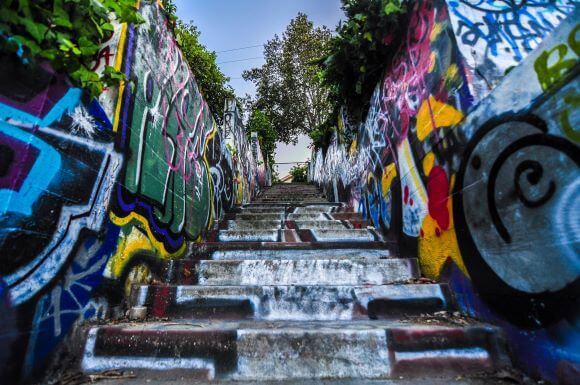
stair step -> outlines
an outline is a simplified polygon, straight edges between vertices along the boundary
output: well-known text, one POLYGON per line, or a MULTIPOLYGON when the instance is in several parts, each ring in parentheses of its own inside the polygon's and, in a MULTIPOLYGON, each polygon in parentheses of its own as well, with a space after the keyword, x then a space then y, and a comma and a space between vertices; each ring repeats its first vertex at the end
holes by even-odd
POLYGON ((287 207, 287 205, 280 203, 258 203, 252 202, 254 203, 250 203, 242 205, 241 208, 277 208, 283 210, 287 207))
POLYGON ((343 222, 335 220, 302 220, 298 221, 294 221, 298 229, 328 229, 339 230, 347 228, 343 222))
POLYGON ((311 232, 316 241, 321 242, 335 242, 339 241, 362 242, 371 242, 376 240, 375 235, 367 229, 328 229, 318 228, 316 229, 311 229, 311 232))
POLYGON ((218 235, 218 240, 222 242, 234 242, 238 241, 245 242, 257 241, 262 242, 276 242, 280 239, 280 235, 278 229, 265 230, 267 229, 250 229, 246 230, 219 230, 218 235))
POLYGON ((313 220, 330 220, 330 218, 324 213, 321 212, 317 213, 291 213, 287 215, 287 219, 290 220, 298 221, 313 220))
POLYGON ((280 229, 282 226, 282 220, 253 220, 255 221, 247 220, 230 220, 227 222, 228 230, 243 230, 258 229, 262 230, 267 229, 280 229))
POLYGON ((451 383, 454 385, 514 385, 513 381, 506 379, 501 379, 493 373, 489 373, 489 375, 475 373, 473 376, 456 376, 452 380, 449 376, 441 377, 432 374, 419 378, 405 378, 403 375, 398 378, 386 379, 334 379, 330 380, 292 379, 265 381, 218 379, 208 382, 207 378, 202 380, 193 379, 191 371, 182 375, 178 374, 173 371, 166 373, 159 371, 142 371, 136 372, 130 369, 129 374, 135 377, 124 379, 120 383, 118 378, 110 380, 99 380, 98 385, 142 385, 145 383, 148 385, 206 385, 210 384, 217 385, 448 385, 451 383))
POLYGON ((364 249, 289 249, 267 250, 263 249, 259 250, 236 250, 214 251, 211 255, 211 260, 281 260, 318 259, 370 259, 391 258, 389 250, 383 249, 364 249))
POLYGON ((284 220, 284 214, 280 213, 281 214, 271 213, 238 213, 240 214, 236 214, 236 220, 248 220, 252 221, 257 220, 280 220, 280 221, 284 220))
POLYGON ((281 215, 285 214, 285 208, 273 207, 244 207, 241 211, 242 214, 276 214, 281 215))
POLYGON ((296 207, 293 212, 297 214, 310 213, 330 212, 335 208, 340 206, 320 205, 310 205, 308 206, 296 207))
POLYGON ((85 372, 92 373, 115 369, 164 371, 169 377, 174 370, 178 376, 187 371, 189 376, 211 380, 221 379, 230 380, 263 381, 295 379, 359 379, 413 377, 428 375, 449 376, 497 369, 508 361, 503 340, 498 329, 484 325, 456 326, 431 326, 380 321, 368 322, 239 322, 207 323, 198 321, 185 323, 151 323, 93 327, 88 330, 81 367, 85 372))
POLYGON ((312 259, 308 260, 250 260, 216 261, 201 261, 198 266, 198 284, 203 285, 337 285, 364 285, 368 284, 379 285, 405 281, 418 276, 418 267, 416 259, 378 259, 370 260, 360 259, 356 260, 342 259, 312 259))
POLYGON ((170 286, 146 285, 134 286, 131 298, 131 306, 148 306, 150 316, 203 319, 244 319, 267 320, 344 320, 390 318, 450 309, 451 305, 448 298, 448 288, 442 284, 431 284, 415 285, 350 286, 331 286, 309 285, 292 286, 282 285, 248 286, 198 286, 182 285, 170 286))

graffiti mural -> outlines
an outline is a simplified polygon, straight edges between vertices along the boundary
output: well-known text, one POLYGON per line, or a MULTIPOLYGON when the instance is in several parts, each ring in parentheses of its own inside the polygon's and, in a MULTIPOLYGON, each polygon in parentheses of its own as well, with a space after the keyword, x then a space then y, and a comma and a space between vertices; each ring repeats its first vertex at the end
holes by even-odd
POLYGON ((573 11, 576 6, 577 2, 573 0, 529 0, 525 1, 515 0, 504 1, 490 0, 454 0, 448 2, 454 31, 457 38, 458 46, 467 65, 471 70, 473 74, 471 85, 474 95, 479 98, 484 97, 503 77, 505 72, 520 62, 573 11))
MULTIPOLYGON (((64 77, 41 65, 35 68, 32 77, 40 80, 33 83, 16 97, 10 93, 0 95, 0 146, 2 150, 0 185, 1 206, 0 211, 0 251, 3 256, 1 269, 10 304, 26 313, 35 313, 33 322, 23 327, 33 330, 28 343, 30 347, 26 361, 25 371, 44 355, 35 349, 38 333, 52 336, 54 344, 43 338, 43 348, 50 350, 66 332, 78 315, 72 315, 75 309, 87 307, 94 285, 80 283, 87 278, 97 285, 100 279, 92 275, 96 268, 87 261, 83 262, 78 246, 82 242, 91 242, 95 255, 103 258, 112 248, 99 240, 107 226, 108 220, 105 208, 109 205, 114 185, 122 163, 122 157, 115 149, 111 139, 112 126, 98 103, 89 103, 83 99, 82 91, 70 86, 64 77), (42 295, 46 290, 64 282, 66 289, 42 295), (40 318, 50 316, 51 322, 41 325, 40 318), (49 310, 43 307, 48 299, 55 305, 49 310), (79 186, 79 178, 85 182, 79 186)), ((21 341, 15 340, 20 345, 14 351, 23 355, 21 341)), ((4 67, 10 73, 19 69, 4 67)))
POLYGON ((252 147, 241 122, 236 125, 235 136, 228 142, 217 125, 174 39, 165 16, 156 1, 142 1, 139 10, 146 22, 138 26, 113 23, 114 30, 95 58, 94 69, 101 72, 108 64, 124 72, 128 81, 106 89, 98 99, 90 100, 83 90, 72 86, 67 78, 41 63, 24 67, 19 58, 2 54, 0 65, 0 257, 0 294, 3 305, 3 327, 0 341, 9 353, 10 367, 0 366, 0 380, 30 376, 42 366, 74 325, 86 319, 110 316, 113 307, 119 307, 130 283, 151 279, 163 259, 184 257, 188 246, 193 247, 226 211, 252 198, 264 184, 265 166, 252 155, 252 147))
POLYGON ((465 313, 501 324, 506 330, 517 358, 533 374, 561 384, 571 383, 579 368, 578 294, 580 290, 580 265, 577 258, 580 235, 578 222, 580 170, 579 166, 577 88, 579 15, 572 2, 425 1, 413 2, 409 31, 373 96, 367 118, 351 143, 341 143, 336 135, 328 148, 313 155, 312 178, 337 200, 347 202, 397 242, 401 254, 418 257, 423 275, 450 282, 465 313), (478 52, 488 55, 486 64, 495 78, 482 95, 477 88, 478 72, 487 70, 473 65, 466 40, 478 52), (517 66, 504 76, 506 65, 517 66), (465 19, 458 28, 459 11, 465 19))
MULTIPOLYGON (((226 208, 249 200, 258 190, 255 178, 259 172, 243 127, 234 123, 233 138, 224 140, 176 42, 172 37, 163 12, 156 4, 142 3, 141 12, 146 21, 145 25, 129 29, 124 68, 127 76, 134 84, 135 90, 126 88, 123 95, 118 140, 127 161, 115 194, 116 200, 111 215, 112 221, 122 228, 121 243, 114 257, 109 260, 105 274, 109 278, 117 279, 123 276, 137 256, 169 258, 184 255, 187 242, 200 240, 226 208)), ((229 125, 231 111, 226 109, 224 124, 229 125)))

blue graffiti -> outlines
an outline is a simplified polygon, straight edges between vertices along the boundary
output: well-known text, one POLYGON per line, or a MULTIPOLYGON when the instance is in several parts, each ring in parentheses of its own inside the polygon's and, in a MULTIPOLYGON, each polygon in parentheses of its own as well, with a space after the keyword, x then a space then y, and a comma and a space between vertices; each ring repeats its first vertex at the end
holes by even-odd
POLYGON ((75 107, 79 105, 82 93, 82 90, 77 88, 71 88, 66 93, 51 109, 45 116, 41 117, 37 116, 5 104, 0 104, 0 119, 5 121, 11 119, 19 122, 26 123, 36 126, 43 127, 47 127, 61 119, 65 115, 69 114, 75 107))
POLYGON ((513 1, 481 0, 456 0, 448 2, 451 11, 458 20, 456 33, 463 44, 474 47, 484 43, 486 56, 501 57, 508 53, 512 55, 514 60, 519 62, 549 34, 566 15, 572 12, 575 7, 574 2, 569 0, 547 1, 543 0, 513 1))
POLYGON ((27 145, 27 151, 29 151, 29 147, 35 149, 38 154, 20 189, 17 191, 5 188, 0 190, 0 216, 10 211, 18 213, 28 216, 32 215, 32 208, 37 199, 47 188, 61 167, 62 160, 60 154, 48 144, 31 133, 18 128, 0 121, 0 132, 27 145))
POLYGON ((38 301, 33 323, 34 327, 30 337, 24 369, 25 375, 29 375, 36 366, 43 363, 52 353, 57 344, 63 339, 75 322, 102 316, 103 310, 100 305, 93 297, 93 291, 101 282, 106 264, 116 245, 120 230, 118 227, 109 222, 106 238, 102 241, 92 236, 84 241, 72 264, 61 281, 38 301))

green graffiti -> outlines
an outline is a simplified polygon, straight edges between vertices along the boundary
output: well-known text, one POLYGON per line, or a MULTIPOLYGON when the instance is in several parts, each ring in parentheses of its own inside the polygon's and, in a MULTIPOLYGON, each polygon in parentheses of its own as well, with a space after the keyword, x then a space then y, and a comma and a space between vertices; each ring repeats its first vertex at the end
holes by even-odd
MULTIPOLYGON (((203 157, 207 138, 213 129, 211 115, 175 42, 170 39, 160 39, 160 21, 151 19, 150 30, 137 29, 135 60, 132 67, 131 78, 135 85, 125 178, 124 185, 127 190, 152 206, 156 221, 175 234, 185 234, 191 239, 197 238, 209 223, 211 208, 211 179, 203 157)), ((156 12, 143 13, 146 19, 157 17, 156 12)))
MULTIPOLYGON (((541 87, 543 91, 547 91, 553 87, 560 84, 568 73, 577 65, 580 54, 580 43, 577 35, 580 31, 580 23, 570 33, 567 40, 567 44, 560 44, 549 50, 542 52, 536 60, 534 66, 541 87)), ((576 141, 580 141, 580 133, 570 122, 570 110, 566 108, 560 113, 560 121, 563 133, 572 140, 576 141)), ((573 91, 564 97, 564 101, 567 106, 576 109, 580 106, 580 96, 577 91, 573 91)))

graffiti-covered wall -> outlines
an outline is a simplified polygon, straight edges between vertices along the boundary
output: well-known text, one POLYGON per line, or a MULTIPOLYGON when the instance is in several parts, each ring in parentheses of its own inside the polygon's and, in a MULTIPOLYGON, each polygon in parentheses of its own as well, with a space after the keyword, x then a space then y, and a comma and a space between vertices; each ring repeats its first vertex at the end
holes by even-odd
POLYGON ((146 22, 140 26, 118 25, 95 59, 95 69, 100 70, 109 64, 126 73, 127 81, 119 86, 107 89, 98 100, 89 100, 83 90, 73 87, 68 80, 45 65, 23 66, 19 59, 3 55, 0 63, 0 294, 2 298, 0 311, 2 356, 0 374, 11 379, 27 375, 42 364, 75 323, 91 317, 104 317, 121 305, 127 282, 152 279, 160 262, 166 259, 183 257, 225 211, 255 195, 263 184, 264 166, 255 161, 243 127, 239 124, 233 129, 234 137, 229 146, 213 118, 169 28, 164 13, 155 1, 141 1, 140 11, 146 22))
POLYGON ((578 89, 580 18, 574 1, 454 1, 424 0, 412 2, 408 33, 392 63, 386 63, 384 78, 375 90, 368 115, 353 142, 347 146, 336 136, 328 149, 313 154, 312 177, 336 200, 347 201, 396 242, 402 255, 418 256, 424 276, 449 282, 463 311, 504 326, 517 363, 530 373, 564 385, 576 381, 580 368, 580 316, 579 312, 580 272, 579 250, 580 242, 580 167, 578 89))

